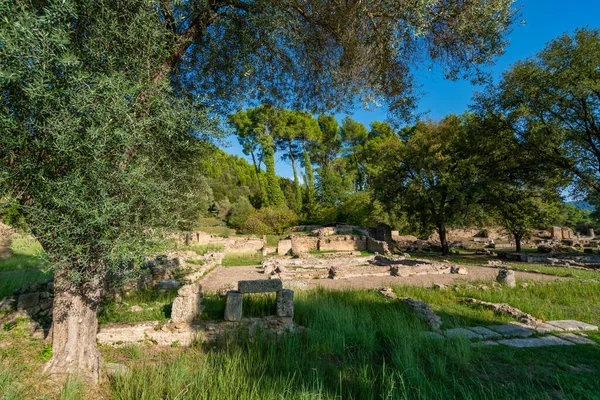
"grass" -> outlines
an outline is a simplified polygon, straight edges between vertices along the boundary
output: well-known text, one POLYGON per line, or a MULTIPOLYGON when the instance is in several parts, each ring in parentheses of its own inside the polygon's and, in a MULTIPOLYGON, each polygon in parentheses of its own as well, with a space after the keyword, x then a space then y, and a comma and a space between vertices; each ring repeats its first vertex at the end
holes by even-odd
POLYGON ((204 226, 206 227, 201 227, 194 229, 197 231, 203 232, 218 236, 225 238, 229 238, 231 236, 235 235, 236 233, 235 229, 230 228, 222 226, 204 226))
POLYGON ((101 325, 109 323, 122 322, 161 321, 166 321, 170 319, 172 303, 177 294, 177 290, 165 291, 151 291, 137 291, 126 297, 120 302, 109 301, 103 304, 99 313, 99 322, 101 325), (141 307, 144 311, 130 311, 133 306, 141 307))
POLYGON ((0 298, 11 295, 14 290, 26 285, 37 282, 42 282, 52 277, 52 273, 43 271, 44 252, 39 243, 33 239, 28 237, 19 237, 14 240, 11 246, 13 254, 10 258, 0 259, 0 298))
POLYGON ((226 253, 222 261, 221 265, 226 267, 233 266, 247 266, 260 265, 262 261, 263 257, 261 253, 226 253))
MULTIPOLYGON (((537 399, 560 398, 597 399, 600 392, 600 346, 585 346, 521 350, 504 347, 473 349, 467 341, 459 339, 441 342, 428 340, 418 334, 425 328, 401 303, 386 299, 373 291, 356 291, 334 292, 322 290, 297 292, 295 321, 309 329, 306 333, 284 336, 276 340, 263 337, 232 336, 217 344, 213 351, 207 351, 199 345, 188 349, 142 350, 107 351, 105 358, 117 357, 132 367, 132 374, 114 379, 111 384, 112 394, 116 399, 282 399, 457 399, 537 399)), ((598 285, 580 294, 581 286, 565 286, 562 282, 512 294, 509 289, 497 292, 478 291, 478 295, 506 299, 521 298, 536 311, 542 311, 552 285, 559 285, 558 293, 570 299, 553 311, 558 316, 571 311, 578 301, 594 301, 598 307, 598 285)), ((460 294, 407 287, 397 287, 396 292, 403 295, 424 296, 441 307, 455 302, 460 294)), ((463 306, 456 302, 456 308, 448 310, 443 322, 463 319, 463 323, 498 322, 497 318, 482 310, 473 309, 473 317, 452 316, 463 306)), ((269 313, 273 301, 265 297, 251 300, 255 307, 254 312, 269 313)), ((595 310, 583 310, 584 320, 590 320, 595 310)), ((222 299, 215 298, 214 305, 222 303, 222 299)))

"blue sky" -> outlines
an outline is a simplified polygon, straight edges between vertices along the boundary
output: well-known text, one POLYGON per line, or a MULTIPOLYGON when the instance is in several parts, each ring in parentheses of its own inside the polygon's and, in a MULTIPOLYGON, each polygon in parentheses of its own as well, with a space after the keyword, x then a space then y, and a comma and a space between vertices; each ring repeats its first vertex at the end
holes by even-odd
MULTIPOLYGON (((533 55, 544 48, 545 44, 554 38, 566 32, 571 32, 579 27, 600 28, 600 0, 519 0, 515 5, 520 8, 521 14, 513 28, 505 54, 497 60, 496 65, 489 69, 495 80, 516 61, 533 55), (525 24, 518 24, 522 20, 525 24)), ((444 79, 439 70, 422 69, 414 71, 416 79, 420 84, 423 94, 418 103, 418 113, 428 112, 427 116, 437 121, 449 113, 461 113, 467 109, 473 94, 479 88, 466 81, 459 81, 453 82, 444 79)), ((368 126, 373 120, 385 120, 387 116, 384 108, 368 111, 361 109, 356 109, 350 116, 368 126)), ((287 177, 292 177, 291 165, 277 157, 276 162, 276 170, 279 175, 287 177)), ((243 156, 241 149, 234 137, 229 137, 230 147, 223 148, 228 152, 243 156)), ((344 116, 336 115, 339 120, 344 116)))

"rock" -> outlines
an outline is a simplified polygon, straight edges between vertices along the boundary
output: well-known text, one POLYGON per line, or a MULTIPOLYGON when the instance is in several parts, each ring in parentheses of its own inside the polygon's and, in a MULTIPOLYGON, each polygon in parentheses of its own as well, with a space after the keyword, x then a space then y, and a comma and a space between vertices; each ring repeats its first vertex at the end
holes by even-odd
POLYGON ((494 346, 499 346, 498 342, 492 340, 489 340, 485 341, 475 342, 470 345, 473 347, 494 346))
POLYGON ((107 363, 105 364, 106 368, 106 372, 107 376, 112 377, 119 375, 123 376, 129 374, 130 370, 128 367, 122 364, 112 363, 107 363))
POLYGON ((136 305, 129 308, 130 312, 139 312, 143 311, 143 308, 139 306, 136 305))
POLYGON ((202 297, 201 286, 198 284, 192 284, 183 286, 178 290, 178 294, 173 303, 171 315, 172 321, 176 323, 193 321, 202 311, 202 297))
POLYGON ((544 347, 544 346, 571 345, 575 344, 566 340, 553 336, 549 335, 544 337, 535 338, 517 339, 507 339, 498 341, 498 343, 509 346, 519 348, 544 347))
POLYGON ((336 275, 337 275, 337 271, 335 267, 331 266, 329 267, 328 268, 328 278, 331 279, 335 279, 336 275))
POLYGON ((10 312, 15 310, 17 306, 17 301, 16 297, 12 296, 7 296, 0 300, 0 312, 10 312))
POLYGON ((487 328, 501 334, 506 337, 528 337, 533 335, 533 330, 526 328, 510 324, 505 325, 498 325, 488 326, 487 328))
POLYGON ((158 282, 157 287, 160 290, 171 290, 176 289, 180 287, 180 283, 176 280, 162 280, 158 282))
POLYGON ((224 315, 224 319, 228 321, 240 321, 242 317, 242 298, 243 294, 238 291, 229 291, 227 293, 225 309, 224 315))
POLYGON ((477 333, 483 337, 485 339, 495 339, 502 338, 502 335, 487 328, 478 326, 476 327, 471 327, 468 329, 477 333))
POLYGON ((436 332, 431 332, 425 331, 427 332, 423 332, 423 336, 427 339, 434 340, 443 340, 444 338, 445 337, 436 332))
POLYGON ((294 303, 293 299, 294 297, 294 293, 292 290, 284 289, 276 293, 276 301, 277 299, 276 308, 276 315, 280 317, 293 317, 294 313, 294 303))
POLYGON ((471 330, 463 328, 455 328, 453 329, 449 329, 444 331, 444 334, 448 337, 463 337, 469 339, 483 339, 483 336, 478 333, 474 332, 471 330))
POLYGON ((571 331, 597 331, 598 327, 594 325, 588 324, 584 322, 573 320, 557 320, 553 321, 548 321, 547 324, 556 327, 560 330, 571 331))
POLYGON ((572 333, 561 333, 556 335, 561 338, 569 341, 576 344, 588 344, 597 345, 598 343, 590 339, 583 336, 572 333))
POLYGON ((440 284, 434 283, 432 287, 434 288, 432 289, 443 290, 447 289, 448 286, 444 284, 440 284))
POLYGON ((514 271, 504 268, 500 270, 499 271, 496 279, 498 283, 508 286, 510 288, 515 288, 516 286, 516 280, 514 271))
POLYGON ((29 294, 24 294, 19 296, 18 298, 17 309, 20 311, 31 310, 39 304, 39 293, 27 293, 29 294))
POLYGON ((246 280, 238 281, 238 291, 241 293, 254 293, 273 292, 277 292, 282 290, 282 281, 279 279, 269 279, 267 280, 246 280))
POLYGON ((452 266, 450 271, 452 275, 453 274, 467 275, 468 273, 467 269, 463 267, 457 266, 452 266))

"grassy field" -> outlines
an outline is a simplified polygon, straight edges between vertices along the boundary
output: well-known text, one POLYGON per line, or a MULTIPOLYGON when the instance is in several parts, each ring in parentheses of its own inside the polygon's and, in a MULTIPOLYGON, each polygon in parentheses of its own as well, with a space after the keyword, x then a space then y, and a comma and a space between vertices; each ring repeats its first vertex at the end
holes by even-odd
POLYGON ((228 267, 231 266, 247 266, 260 265, 263 259, 262 253, 255 252, 257 253, 226 253, 222 261, 222 266, 228 267))
MULTIPOLYGON (((598 399, 600 391, 600 346, 583 346, 521 350, 504 347, 472 348, 466 340, 432 341, 419 334, 426 329, 403 304, 383 297, 372 290, 336 292, 319 289, 296 293, 296 323, 309 328, 306 332, 282 336, 277 340, 265 337, 231 336, 209 348, 198 344, 190 348, 160 348, 150 345, 119 348, 101 346, 106 361, 123 363, 131 367, 131 373, 104 384, 97 398, 134 399, 430 399, 544 399, 555 398, 598 399)), ((421 299, 429 303, 442 316, 443 328, 480 325, 507 322, 507 318, 459 302, 460 297, 469 296, 490 301, 504 301, 544 319, 571 318, 600 324, 600 284, 579 279, 568 280, 525 288, 489 290, 467 289, 443 291, 404 286, 393 288, 397 294, 421 299)), ((0 343, 10 340, 20 345, 0 346, 0 393, 10 393, 7 399, 50 398, 38 396, 40 383, 30 387, 27 380, 48 354, 44 343, 19 334, 20 326, 0 333, 0 343)), ((138 318, 168 319, 166 307, 172 299, 172 294, 154 297, 147 292, 124 299, 126 304, 118 309, 106 304, 100 317, 102 323, 134 320, 138 318), (128 308, 139 303, 163 315, 128 313, 128 308)), ((251 316, 268 315, 274 313, 274 295, 257 295, 244 298, 245 314, 251 316)), ((224 301, 223 297, 215 295, 205 298, 205 319, 221 318, 224 301)), ((89 389, 71 382, 68 390, 62 390, 73 398, 86 398, 89 389)), ((589 335, 600 343, 600 334, 589 335)))
MULTIPOLYGON (((230 335, 209 347, 199 343, 189 348, 134 345, 119 348, 100 346, 105 361, 126 364, 131 370, 130 374, 110 379, 98 387, 90 387, 73 378, 59 388, 52 381, 38 375, 41 366, 51 355, 49 344, 28 335, 26 321, 0 328, 0 400, 47 399, 333 399, 600 399, 600 346, 587 345, 531 349, 516 349, 503 346, 473 348, 468 341, 458 338, 446 341, 431 340, 421 334, 428 329, 401 303, 385 298, 373 290, 333 291, 314 289, 295 293, 295 322, 308 330, 274 338, 263 333, 230 335)), ((541 319, 577 319, 600 326, 600 272, 512 262, 510 268, 535 270, 567 277, 563 280, 514 288, 483 289, 472 285, 459 286, 454 290, 438 290, 409 286, 394 286, 395 293, 425 301, 442 317, 442 329, 505 323, 512 320, 488 310, 460 302, 463 297, 510 304, 541 319)), ((167 321, 170 317, 170 306, 176 294, 172 292, 135 292, 121 301, 103 303, 99 317, 100 324, 150 320, 167 321), (131 311, 133 306, 141 307, 142 311, 131 311)), ((29 241, 14 244, 15 256, 0 264, 0 289, 7 291, 6 273, 24 280, 43 278, 36 275, 28 276, 42 261, 42 254, 29 241)), ((275 294, 244 295, 244 316, 272 315, 275 311, 275 294)), ((201 318, 207 320, 223 318, 224 296, 207 294, 203 302, 205 310, 201 318)), ((252 265, 260 263, 261 254, 227 255, 223 265, 252 265)), ((461 255, 450 257, 454 262, 484 264, 487 259, 461 255)), ((600 333, 592 333, 589 337, 600 343, 600 333)))

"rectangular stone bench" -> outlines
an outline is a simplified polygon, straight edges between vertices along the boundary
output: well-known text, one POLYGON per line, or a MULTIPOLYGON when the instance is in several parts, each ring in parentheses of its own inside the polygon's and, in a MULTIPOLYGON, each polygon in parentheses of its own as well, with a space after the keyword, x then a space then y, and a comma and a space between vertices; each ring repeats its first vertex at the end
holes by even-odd
POLYGON ((224 319, 230 321, 240 321, 242 317, 243 293, 257 293, 276 292, 276 316, 284 318, 292 318, 294 311, 293 297, 294 292, 287 289, 283 289, 281 279, 270 279, 268 280, 252 280, 238 281, 238 291, 228 291, 226 297, 226 302, 224 315, 224 319))

